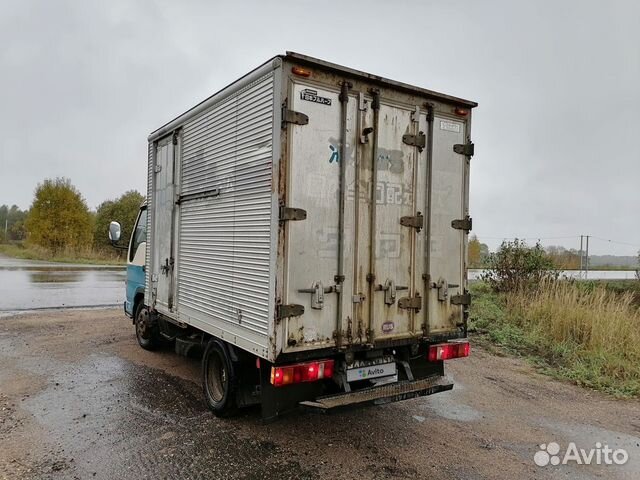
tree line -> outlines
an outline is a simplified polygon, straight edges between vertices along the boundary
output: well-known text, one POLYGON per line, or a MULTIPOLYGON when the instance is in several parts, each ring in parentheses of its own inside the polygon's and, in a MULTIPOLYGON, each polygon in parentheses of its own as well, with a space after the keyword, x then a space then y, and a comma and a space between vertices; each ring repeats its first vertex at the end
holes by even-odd
MULTIPOLYGON (((581 259, 580 252, 575 249, 566 249, 565 247, 552 245, 546 247, 536 244, 534 248, 538 254, 544 257, 555 268, 563 270, 576 270, 580 268, 581 264, 581 259)), ((491 258, 491 254, 487 245, 480 242, 476 236, 472 235, 469 240, 468 247, 468 259, 470 268, 485 268, 489 266, 491 258)), ((519 247, 515 250, 523 251, 527 248, 525 243, 515 238, 515 244, 519 247)), ((514 244, 514 242, 503 242, 499 250, 501 251, 514 244)), ((640 263, 640 253, 639 255, 639 265, 640 263)))
POLYGON ((111 248, 108 238, 108 226, 111 221, 118 221, 122 226, 122 238, 128 239, 140 207, 144 199, 143 195, 134 190, 125 192, 118 198, 103 201, 95 211, 90 210, 82 194, 71 182, 68 178, 60 177, 45 180, 37 185, 32 203, 28 210, 22 211, 15 205, 9 207, 5 205, 0 206, 0 226, 2 233, 0 239, 4 242, 22 242, 45 249, 55 256, 62 252, 71 253, 89 249, 100 251, 111 248))

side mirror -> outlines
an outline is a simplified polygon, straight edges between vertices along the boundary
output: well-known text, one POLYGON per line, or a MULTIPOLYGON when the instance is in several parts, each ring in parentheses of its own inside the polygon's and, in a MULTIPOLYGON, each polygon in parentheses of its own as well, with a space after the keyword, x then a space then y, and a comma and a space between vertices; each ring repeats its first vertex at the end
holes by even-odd
POLYGON ((120 239, 121 235, 121 226, 118 222, 112 221, 109 226, 109 238, 110 240, 113 244, 117 243, 120 239))

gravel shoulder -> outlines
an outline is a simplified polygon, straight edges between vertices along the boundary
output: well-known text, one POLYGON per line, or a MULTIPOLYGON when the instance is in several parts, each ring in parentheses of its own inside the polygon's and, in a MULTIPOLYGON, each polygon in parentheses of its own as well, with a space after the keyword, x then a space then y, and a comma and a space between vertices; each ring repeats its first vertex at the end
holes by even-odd
POLYGON ((520 359, 497 356, 476 348, 471 357, 447 363, 447 373, 457 382, 453 391, 384 406, 355 409, 328 415, 299 413, 264 426, 255 408, 231 420, 218 419, 208 412, 201 397, 199 361, 177 355, 171 351, 148 352, 138 348, 130 322, 117 310, 60 310, 0 319, 0 479, 150 478, 155 479, 368 478, 493 479, 536 478, 635 479, 640 477, 640 401, 616 399, 542 376, 520 359), (591 449, 597 441, 627 451, 630 459, 625 466, 569 465, 538 467, 532 462, 539 444, 557 441, 562 447, 573 441, 580 448, 591 449))

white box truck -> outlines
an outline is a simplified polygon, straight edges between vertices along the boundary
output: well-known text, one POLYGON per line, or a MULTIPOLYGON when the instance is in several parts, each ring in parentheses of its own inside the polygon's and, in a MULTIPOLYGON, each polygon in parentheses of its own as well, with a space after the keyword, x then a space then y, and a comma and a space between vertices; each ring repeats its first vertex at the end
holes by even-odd
POLYGON ((468 356, 467 312, 470 302, 466 276, 467 236, 472 224, 468 211, 471 112, 476 103, 290 52, 270 60, 155 131, 148 138, 148 195, 130 243, 129 264, 139 262, 141 286, 129 285, 125 309, 133 319, 139 343, 148 349, 173 340, 177 352, 202 351, 203 389, 208 406, 218 415, 230 415, 240 406, 261 403, 264 417, 269 419, 300 405, 325 411, 352 404, 381 403, 431 394, 453 388, 444 375, 443 360, 468 356))

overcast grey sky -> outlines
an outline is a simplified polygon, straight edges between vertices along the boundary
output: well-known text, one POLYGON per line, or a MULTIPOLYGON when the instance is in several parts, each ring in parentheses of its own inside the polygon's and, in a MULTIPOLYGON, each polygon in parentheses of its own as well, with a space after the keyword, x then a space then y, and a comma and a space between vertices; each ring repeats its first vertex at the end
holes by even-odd
POLYGON ((640 168, 640 1, 440 1, 292 2, 202 1, 0 1, 0 202, 28 208, 36 184, 46 177, 67 176, 82 192, 91 208, 132 188, 145 192, 146 137, 149 132, 274 55, 293 50, 405 82, 478 101, 472 132, 477 154, 472 159, 471 206, 475 233, 494 248, 501 236, 544 237, 544 243, 577 247, 577 236, 583 233, 632 244, 612 244, 593 239, 592 253, 634 254, 640 246, 639 198, 640 168))

